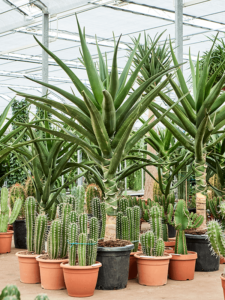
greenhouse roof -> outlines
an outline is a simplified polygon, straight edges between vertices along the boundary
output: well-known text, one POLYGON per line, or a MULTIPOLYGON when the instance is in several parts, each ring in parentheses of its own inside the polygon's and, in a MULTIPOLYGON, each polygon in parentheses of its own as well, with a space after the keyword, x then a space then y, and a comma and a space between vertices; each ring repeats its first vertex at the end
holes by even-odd
MULTIPOLYGON (((80 45, 77 26, 75 18, 75 12, 78 16, 81 27, 85 26, 86 38, 93 58, 97 58, 96 36, 102 51, 107 53, 108 58, 111 62, 114 44, 113 33, 117 39, 122 32, 118 58, 119 67, 123 67, 127 58, 127 46, 131 41, 130 37, 142 34, 141 42, 143 42, 144 31, 153 37, 158 33, 166 30, 160 41, 164 41, 169 35, 173 42, 175 38, 175 13, 174 0, 136 0, 132 1, 104 0, 95 1, 79 0, 40 0, 0 0, 0 73, 1 77, 0 86, 0 113, 15 94, 8 87, 18 90, 41 95, 41 87, 35 83, 26 79, 24 75, 40 80, 42 76, 42 50, 37 44, 33 37, 34 36, 41 40, 42 36, 42 12, 40 5, 49 13, 49 48, 69 66, 84 83, 88 85, 87 75, 81 62, 79 49, 80 45)), ((199 50, 201 54, 210 47, 211 43, 208 38, 219 32, 219 37, 224 37, 225 27, 225 9, 223 0, 184 0, 183 30, 184 60, 188 58, 190 46, 193 61, 197 57, 199 50)), ((49 59, 49 82, 66 90, 71 90, 71 82, 65 73, 57 66, 53 60, 49 59)), ((60 101, 66 100, 52 92, 51 97, 60 101)))

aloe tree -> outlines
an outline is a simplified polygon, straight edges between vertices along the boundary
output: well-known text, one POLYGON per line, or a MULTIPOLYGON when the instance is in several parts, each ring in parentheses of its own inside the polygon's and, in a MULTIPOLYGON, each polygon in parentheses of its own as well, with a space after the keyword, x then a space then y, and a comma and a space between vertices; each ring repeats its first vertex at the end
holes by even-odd
MULTIPOLYGON (((85 138, 85 140, 81 139, 78 135, 70 131, 66 130, 59 131, 47 129, 42 129, 47 132, 63 139, 68 142, 75 143, 82 147, 94 164, 91 170, 96 170, 95 176, 104 193, 106 204, 107 213, 111 215, 115 213, 118 195, 121 191, 121 180, 142 167, 153 163, 151 162, 145 162, 133 165, 122 171, 118 171, 119 163, 125 159, 135 144, 139 140, 156 124, 160 121, 160 118, 152 123, 145 126, 142 130, 137 132, 130 138, 130 133, 135 122, 144 112, 152 101, 167 84, 172 75, 170 75, 145 95, 142 98, 142 94, 148 86, 169 72, 172 68, 159 72, 150 78, 137 89, 132 90, 132 87, 145 60, 151 51, 152 47, 137 67, 131 72, 131 64, 140 39, 140 35, 133 51, 120 75, 119 76, 117 65, 117 54, 119 46, 119 39, 115 45, 111 71, 108 73, 108 67, 107 58, 103 58, 99 46, 97 45, 99 61, 99 70, 97 69, 87 46, 84 35, 81 30, 79 23, 77 21, 82 51, 82 59, 85 66, 91 89, 89 90, 69 68, 54 54, 46 48, 36 39, 38 43, 57 63, 69 76, 82 98, 76 96, 55 86, 42 82, 34 80, 35 82, 55 91, 69 100, 71 104, 62 104, 56 101, 45 98, 23 93, 17 92, 17 94, 25 97, 31 103, 53 114, 66 124, 85 138)), ((25 126, 39 128, 37 125, 29 124, 25 126)))
MULTIPOLYGON (((225 109, 223 105, 225 98, 225 94, 220 93, 225 81, 225 75, 213 86, 218 73, 224 64, 224 60, 213 75, 209 76, 209 63, 215 40, 207 56, 202 70, 199 65, 199 55, 195 67, 191 58, 191 53, 189 53, 189 61, 192 77, 193 95, 188 94, 181 100, 180 104, 173 107, 173 112, 169 112, 162 122, 171 132, 178 141, 188 150, 193 153, 195 161, 194 160, 193 170, 195 174, 196 184, 196 203, 197 213, 204 216, 205 221, 200 229, 206 228, 206 196, 207 187, 206 180, 206 157, 207 151, 211 150, 213 146, 225 137, 225 132, 213 142, 209 142, 211 136, 221 130, 225 123, 224 119, 225 115, 225 109)), ((188 91, 188 87, 181 70, 177 69, 177 74, 179 85, 175 83, 173 79, 167 75, 171 85, 178 98, 184 96, 188 91)), ((152 102, 149 107, 158 119, 166 110, 156 103, 152 102)), ((174 101, 166 94, 160 91, 159 95, 164 102, 170 107, 174 105, 174 101)), ((174 53, 171 42, 170 47, 173 61, 175 65, 177 61, 174 53)))

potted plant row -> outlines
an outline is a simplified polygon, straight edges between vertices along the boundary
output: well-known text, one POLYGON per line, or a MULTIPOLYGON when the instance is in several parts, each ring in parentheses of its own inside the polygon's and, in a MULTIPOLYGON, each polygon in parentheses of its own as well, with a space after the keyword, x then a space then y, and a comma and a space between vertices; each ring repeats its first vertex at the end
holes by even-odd
POLYGON ((11 212, 11 216, 9 217, 8 196, 8 191, 6 187, 1 188, 1 201, 0 206, 1 210, 0 215, 0 254, 7 253, 11 252, 11 246, 13 231, 11 230, 7 230, 8 226, 8 224, 12 224, 16 219, 20 212, 22 206, 23 200, 18 198, 15 202, 13 209, 11 212))

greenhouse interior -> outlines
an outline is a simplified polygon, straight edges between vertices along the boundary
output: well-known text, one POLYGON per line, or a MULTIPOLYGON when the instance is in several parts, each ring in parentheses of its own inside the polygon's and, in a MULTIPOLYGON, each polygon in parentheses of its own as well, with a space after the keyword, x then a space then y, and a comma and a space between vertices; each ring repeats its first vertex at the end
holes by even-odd
POLYGON ((0 0, 0 250, 0 300, 53 300, 88 297, 115 300, 143 298, 158 300, 194 299, 225 300, 225 20, 224 0, 54 0, 0 0))

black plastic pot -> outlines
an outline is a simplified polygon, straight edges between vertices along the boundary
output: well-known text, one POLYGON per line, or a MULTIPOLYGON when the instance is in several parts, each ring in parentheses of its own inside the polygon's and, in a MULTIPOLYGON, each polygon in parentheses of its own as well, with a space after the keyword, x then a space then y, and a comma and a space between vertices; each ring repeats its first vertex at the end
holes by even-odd
POLYGON ((98 280, 97 281, 96 289, 103 290, 113 290, 126 288, 128 280, 129 267, 130 257, 130 252, 134 247, 133 243, 132 245, 128 245, 123 247, 98 247, 97 256, 97 261, 101 262, 102 266, 99 270, 98 280))
POLYGON ((197 252, 198 257, 196 261, 195 271, 206 272, 216 271, 219 270, 220 258, 213 255, 210 249, 209 241, 207 240, 206 235, 197 235, 185 234, 187 243, 187 248, 189 251, 193 251, 197 252))
POLYGON ((27 249, 26 240, 26 225, 25 220, 15 220, 14 224, 13 222, 14 239, 15 248, 23 249, 27 249))
POLYGON ((191 212, 196 213, 196 208, 188 208, 189 213, 193 213, 191 212))
POLYGON ((168 224, 168 232, 169 238, 172 238, 176 236, 176 230, 175 229, 172 225, 168 224))

